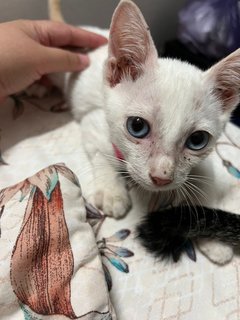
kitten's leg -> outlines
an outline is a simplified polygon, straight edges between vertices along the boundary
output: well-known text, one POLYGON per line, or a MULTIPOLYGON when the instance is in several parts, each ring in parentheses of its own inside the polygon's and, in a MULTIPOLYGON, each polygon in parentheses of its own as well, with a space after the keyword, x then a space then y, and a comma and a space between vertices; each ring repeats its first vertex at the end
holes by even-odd
POLYGON ((199 249, 208 259, 217 264, 222 265, 226 264, 232 260, 233 256, 233 250, 231 246, 222 242, 216 240, 202 239, 198 241, 198 245, 199 249))
MULTIPOLYGON (((126 188, 124 179, 118 174, 112 162, 116 162, 113 157, 113 150, 108 131, 108 126, 105 119, 104 111, 99 109, 92 112, 84 117, 81 122, 82 132, 82 138, 84 146, 93 169, 94 179, 94 183, 90 184, 89 187, 94 190, 92 196, 94 203, 98 208, 102 209, 105 214, 118 218, 124 216, 130 208, 131 204, 130 198, 126 188)), ((87 193, 90 194, 89 190, 87 193)))
POLYGON ((123 178, 118 175, 113 166, 111 166, 105 156, 98 152, 95 157, 93 157, 92 161, 95 178, 95 190, 94 201, 96 206, 102 209, 104 213, 110 216, 117 218, 124 216, 129 209, 131 204, 127 190, 123 178))

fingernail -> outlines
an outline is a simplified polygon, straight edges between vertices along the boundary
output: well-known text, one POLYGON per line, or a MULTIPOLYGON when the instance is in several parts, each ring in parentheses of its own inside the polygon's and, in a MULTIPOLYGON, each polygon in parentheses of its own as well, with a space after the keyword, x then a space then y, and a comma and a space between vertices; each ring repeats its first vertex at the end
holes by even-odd
POLYGON ((100 44, 101 43, 103 45, 104 45, 108 43, 108 39, 104 37, 102 37, 101 40, 100 44))
POLYGON ((84 69, 88 67, 90 63, 90 59, 89 59, 88 55, 83 54, 79 54, 80 61, 80 65, 81 69, 84 69))

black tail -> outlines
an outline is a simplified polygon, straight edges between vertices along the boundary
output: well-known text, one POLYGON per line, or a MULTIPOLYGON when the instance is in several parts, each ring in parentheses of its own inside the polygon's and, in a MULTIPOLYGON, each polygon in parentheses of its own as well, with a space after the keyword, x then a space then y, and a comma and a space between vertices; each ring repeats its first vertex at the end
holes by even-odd
POLYGON ((196 257, 192 241, 198 238, 207 238, 216 239, 235 246, 240 244, 240 215, 220 210, 217 210, 204 207, 176 207, 158 212, 154 212, 147 215, 140 225, 137 226, 137 235, 144 247, 158 258, 167 258, 172 257, 174 261, 178 261, 182 253, 186 251, 189 257, 195 261, 196 257))

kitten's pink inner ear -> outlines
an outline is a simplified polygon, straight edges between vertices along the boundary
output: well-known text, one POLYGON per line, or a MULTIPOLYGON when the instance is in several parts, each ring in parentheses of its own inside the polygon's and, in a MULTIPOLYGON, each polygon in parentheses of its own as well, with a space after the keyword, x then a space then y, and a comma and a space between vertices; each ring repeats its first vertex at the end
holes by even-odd
POLYGON ((134 82, 143 73, 143 69, 146 62, 150 57, 157 59, 157 53, 155 48, 147 25, 138 7, 131 1, 127 0, 122 0, 113 15, 110 31, 109 46, 109 55, 107 63, 107 79, 111 87, 113 87, 119 83, 125 77, 132 79, 134 82))
POLYGON ((238 104, 239 100, 238 95, 239 95, 237 91, 232 88, 217 88, 217 90, 215 90, 216 95, 220 98, 223 103, 223 111, 232 111, 233 108, 238 104))
POLYGON ((211 69, 207 71, 207 75, 210 79, 214 81, 214 92, 219 98, 222 102, 224 112, 230 112, 236 107, 239 102, 240 82, 240 48, 216 64, 211 69))

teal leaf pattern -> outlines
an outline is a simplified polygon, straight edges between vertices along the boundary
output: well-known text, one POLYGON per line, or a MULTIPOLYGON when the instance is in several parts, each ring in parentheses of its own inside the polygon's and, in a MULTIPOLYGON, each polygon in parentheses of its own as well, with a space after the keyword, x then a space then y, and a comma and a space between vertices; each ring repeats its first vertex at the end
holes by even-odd
POLYGON ((85 205, 87 212, 87 219, 91 219, 95 220, 102 219, 103 216, 98 209, 89 203, 85 201, 85 205))
POLYGON ((187 255, 192 261, 196 262, 197 258, 196 257, 196 253, 192 242, 189 238, 185 243, 184 246, 185 252, 186 250, 187 255))
POLYGON ((33 315, 33 313, 28 310, 25 305, 19 302, 21 308, 24 314, 24 320, 41 320, 41 318, 33 315))
POLYGON ((18 201, 22 202, 28 194, 30 190, 30 184, 26 183, 24 183, 23 187, 20 189, 21 193, 20 200, 18 201))
POLYGON ((54 165, 55 168, 58 173, 59 173, 74 184, 80 188, 80 184, 78 179, 77 177, 72 170, 71 170, 62 163, 54 165))
POLYGON ((240 179, 240 171, 236 168, 234 167, 230 161, 223 160, 223 164, 227 169, 229 173, 233 176, 238 179, 240 179))
POLYGON ((52 191, 54 190, 59 179, 58 174, 54 166, 51 166, 39 172, 35 175, 29 178, 28 180, 31 185, 34 185, 40 189, 48 201, 49 199, 50 201, 52 191))
POLYGON ((4 206, 11 198, 13 198, 16 193, 23 187, 24 183, 25 182, 21 182, 11 187, 6 188, 1 190, 0 193, 0 207, 4 206))
POLYGON ((123 247, 119 247, 108 244, 107 245, 107 249, 111 251, 112 253, 117 255, 118 256, 123 258, 126 257, 124 258, 130 257, 134 255, 134 253, 128 249, 123 247))
POLYGON ((216 153, 222 161, 223 167, 224 165, 228 172, 230 174, 237 179, 240 179, 240 170, 235 167, 232 163, 232 162, 225 158, 224 158, 219 149, 220 146, 229 146, 235 148, 239 151, 240 149, 240 145, 234 141, 233 137, 228 134, 225 127, 224 134, 228 140, 229 141, 221 141, 216 143, 215 151, 216 153))
POLYGON ((109 242, 116 242, 124 240, 130 235, 131 231, 128 229, 121 229, 121 230, 117 232, 112 236, 108 238, 105 239, 109 242))
MULTIPOLYGON (((97 242, 97 243, 101 256, 107 259, 111 264, 113 266, 118 270, 124 273, 129 273, 129 269, 128 264, 121 258, 128 258, 134 256, 134 253, 130 250, 124 247, 116 246, 117 245, 112 245, 111 242, 117 242, 125 240, 130 234, 132 232, 128 229, 122 229, 107 238, 103 238, 97 242)), ((104 271, 106 280, 109 290, 111 289, 112 285, 111 275, 107 267, 103 264, 105 266, 103 267, 104 271)))
POLYGON ((129 273, 129 269, 128 266, 121 258, 117 257, 114 255, 108 252, 104 252, 103 254, 112 265, 120 271, 125 273, 129 273))
POLYGON ((103 262, 102 264, 105 276, 106 282, 107 283, 108 291, 110 291, 112 287, 112 278, 110 273, 107 267, 103 262))
POLYGON ((88 222, 91 226, 92 227, 96 237, 103 223, 106 218, 106 215, 105 215, 99 210, 95 207, 93 206, 84 199, 85 203, 86 213, 86 217, 88 222))
MULTIPOLYGON (((60 165, 52 165, 38 172, 38 173, 31 177, 11 187, 8 187, 0 191, 0 208, 6 204, 16 193, 20 191, 21 193, 19 201, 22 202, 29 192, 33 190, 32 186, 33 187, 39 188, 47 199, 50 201, 51 195, 57 184, 59 180, 58 171, 60 165)), ((68 179, 75 184, 77 182, 72 180, 72 171, 66 167, 62 164, 60 166, 60 173, 64 172, 64 176, 70 178, 68 179)))

